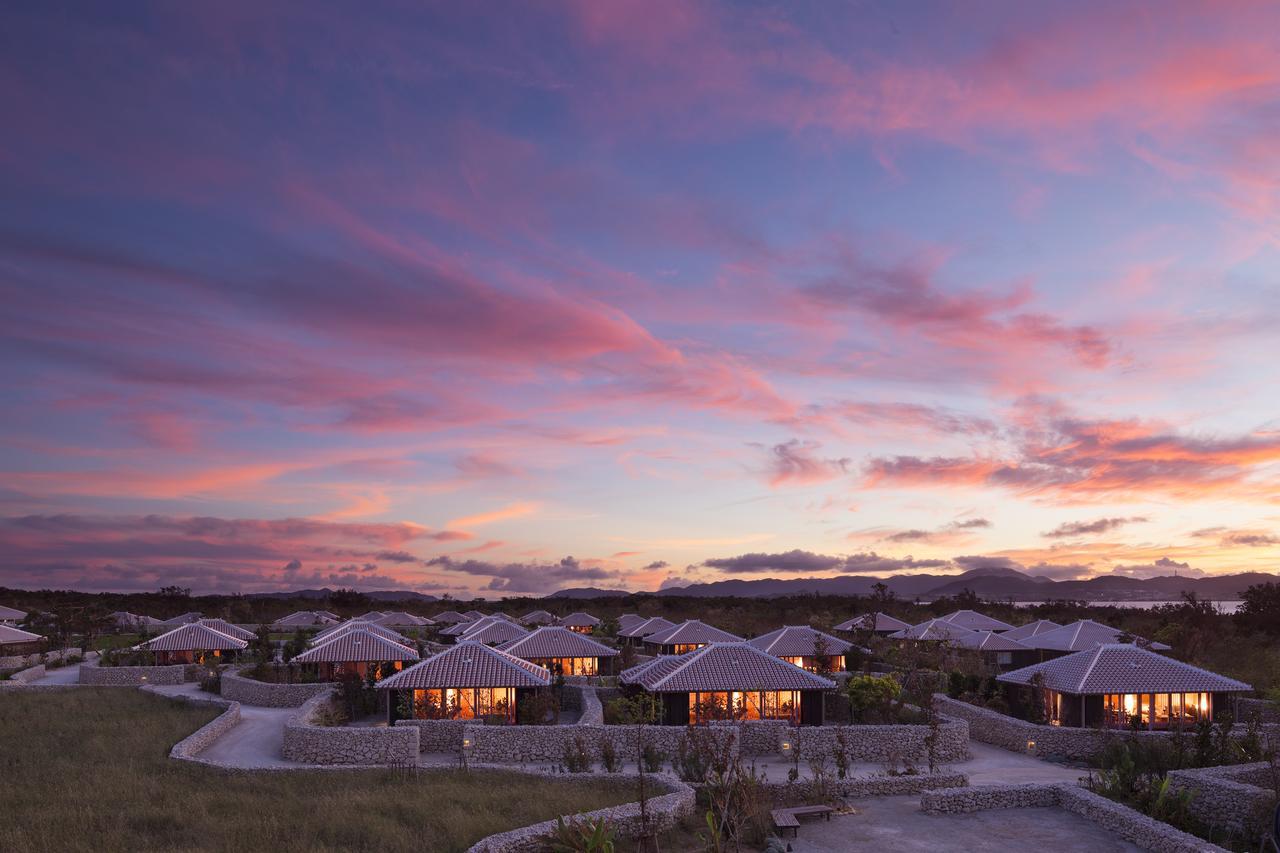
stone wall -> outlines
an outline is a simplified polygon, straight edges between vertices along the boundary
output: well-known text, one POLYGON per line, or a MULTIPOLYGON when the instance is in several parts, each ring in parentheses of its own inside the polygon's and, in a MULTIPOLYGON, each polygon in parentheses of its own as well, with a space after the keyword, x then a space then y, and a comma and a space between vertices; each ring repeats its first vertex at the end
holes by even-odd
MULTIPOLYGON (((673 827, 695 808, 696 796, 694 789, 672 776, 655 774, 647 777, 656 785, 670 792, 649 799, 646 805, 649 821, 648 826, 651 831, 663 832, 673 827)), ((558 823, 554 819, 487 837, 468 849, 468 853, 540 853, 548 849, 548 839, 555 835, 558 823)), ((607 819, 619 838, 633 838, 639 835, 641 829, 639 803, 635 802, 595 811, 576 816, 575 821, 607 819)))
POLYGON ((139 686, 147 684, 158 685, 179 685, 185 682, 185 666, 181 664, 162 666, 135 666, 101 667, 95 662, 86 661, 79 666, 79 683, 83 685, 102 686, 139 686))
POLYGON ((396 720, 395 727, 416 727, 419 731, 419 746, 422 753, 460 753, 463 746, 464 731, 471 724, 465 720, 437 720, 414 719, 410 720, 396 720))
MULTIPOLYGON (((944 715, 968 721, 969 738, 1017 752, 1032 753, 1040 757, 1056 760, 1090 762, 1098 756, 1109 742, 1118 738, 1170 738, 1173 733, 1166 731, 1140 731, 1037 725, 1001 713, 937 694, 935 707, 944 715)), ((1272 745, 1280 744, 1280 726, 1263 726, 1262 737, 1272 745)), ((1245 731, 1243 726, 1236 726, 1235 736, 1243 736, 1245 731)))
POLYGON ((332 693, 325 693, 308 700, 285 723, 283 737, 282 754, 285 759, 308 764, 327 765, 363 765, 416 764, 419 753, 419 730, 415 727, 329 727, 314 725, 311 720, 321 708, 332 701, 332 693))
MULTIPOLYGON (((838 736, 842 735, 845 742, 843 748, 849 760, 854 762, 883 761, 894 759, 924 760, 929 756, 926 740, 930 733, 930 727, 926 725, 851 725, 845 726, 801 727, 792 730, 793 738, 797 738, 802 760, 819 755, 833 759, 840 747, 838 736)), ((938 725, 938 740, 935 746, 935 758, 940 764, 968 760, 969 725, 962 720, 944 718, 938 725)), ((757 724, 751 723, 743 727, 749 729, 757 724)), ((744 740, 744 753, 748 749, 744 740)))
MULTIPOLYGON (((909 795, 940 789, 960 788, 968 785, 968 777, 963 773, 950 772, 946 773, 889 775, 880 774, 853 776, 842 780, 834 778, 828 780, 822 789, 837 797, 848 799, 860 799, 872 797, 909 795)), ((784 804, 810 803, 820 796, 815 790, 813 782, 807 779, 801 779, 795 782, 767 782, 763 786, 772 796, 777 803, 784 804)))
POLYGON ((1083 817, 1145 850, 1167 853, 1224 853, 1223 848, 1149 817, 1124 805, 1107 799, 1085 789, 1063 784, 987 786, 925 792, 921 797, 921 807, 926 813, 941 814, 967 813, 987 809, 1038 807, 1058 807, 1083 817))
POLYGON ((223 701, 212 697, 183 697, 184 701, 205 703, 223 706, 224 710, 220 715, 179 742, 171 749, 170 757, 176 759, 211 764, 216 764, 198 759, 199 754, 209 747, 213 742, 236 726, 241 720, 240 703, 223 701))
POLYGON ((1242 834, 1251 839, 1261 838, 1268 829, 1277 800, 1273 786, 1272 767, 1266 761, 1247 764, 1171 771, 1168 776, 1171 791, 1192 791, 1189 809, 1192 814, 1208 826, 1242 834))
POLYGON ((575 693, 574 700, 580 713, 578 725, 603 725, 603 707, 595 688, 591 686, 566 685, 565 694, 575 693))
MULTIPOLYGON (((633 757, 636 752, 636 728, 632 726, 492 726, 470 724, 465 727, 464 738, 470 741, 470 760, 482 763, 521 763, 562 762, 567 747, 574 746, 579 739, 594 762, 600 759, 602 742, 609 740, 618 756, 633 757)), ((681 740, 689 729, 684 727, 646 726, 644 732, 645 743, 651 745, 671 758, 675 755, 681 740)), ((726 726, 709 729, 722 747, 728 740, 731 750, 737 750, 737 727, 726 726)))
POLYGON ((15 686, 22 685, 26 685, 42 677, 46 674, 46 668, 44 664, 39 664, 15 673, 11 675, 7 682, 0 682, 1 683, 7 683, 15 686))
POLYGON ((1237 702, 1237 712, 1239 721, 1243 722, 1248 720, 1252 714, 1257 714, 1262 723, 1280 724, 1280 703, 1263 699, 1239 698, 1237 702))
POLYGON ((221 695, 225 698, 236 701, 246 705, 276 708, 299 707, 315 696, 327 693, 336 686, 332 683, 280 684, 263 682, 240 675, 238 670, 230 669, 223 672, 221 680, 221 695))
POLYGON ((0 670, 22 669, 42 663, 61 660, 70 657, 82 655, 82 650, 78 648, 70 648, 63 650, 51 650, 42 654, 16 655, 0 657, 0 670))

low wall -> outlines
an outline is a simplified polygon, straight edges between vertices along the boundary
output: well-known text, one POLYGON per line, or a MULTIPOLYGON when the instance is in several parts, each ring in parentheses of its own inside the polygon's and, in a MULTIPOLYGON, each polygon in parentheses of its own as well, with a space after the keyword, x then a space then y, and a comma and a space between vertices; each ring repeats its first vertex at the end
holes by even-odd
POLYGON ((1083 817, 1145 850, 1169 853, 1225 853, 1223 848, 1142 814, 1135 810, 1084 789, 1064 784, 1044 785, 987 786, 925 792, 921 797, 922 811, 933 814, 958 814, 990 809, 1039 807, 1058 807, 1083 817))
POLYGON ((419 747, 422 753, 460 753, 463 746, 464 731, 471 723, 465 720, 436 720, 412 719, 395 721, 395 727, 413 727, 419 730, 419 747))
POLYGON ((1191 791, 1192 795, 1188 808, 1194 816, 1208 826, 1226 829, 1255 840, 1262 837, 1268 829, 1278 799, 1274 790, 1271 765, 1265 761, 1247 764, 1171 771, 1168 775, 1170 791, 1191 791))
POLYGON ((1245 722, 1255 713, 1262 723, 1280 724, 1280 703, 1263 699, 1239 698, 1237 702, 1237 714, 1240 722, 1245 722))
POLYGON ((39 664, 15 673, 10 676, 7 683, 16 686, 20 685, 24 686, 42 677, 46 674, 46 668, 44 664, 39 664))
POLYGON ((580 713, 578 725, 603 725, 603 707, 596 690, 594 686, 580 685, 566 685, 565 691, 566 695, 571 692, 575 694, 574 700, 580 713))
MULTIPOLYGON (((928 756, 927 739, 931 732, 928 725, 851 725, 843 726, 801 727, 793 730, 793 737, 797 737, 802 760, 820 756, 832 759, 842 748, 850 762, 885 761, 895 759, 925 760, 928 756), (843 747, 839 741, 842 736, 844 740, 843 747)), ((934 757, 938 763, 947 763, 968 760, 969 725, 961 719, 944 719, 939 724, 934 757)), ((747 724, 744 728, 748 729, 757 724, 747 724)), ((744 753, 748 749, 744 740, 744 753)))
POLYGON ((42 663, 63 660, 69 657, 82 655, 82 650, 78 648, 71 648, 63 650, 53 650, 46 652, 27 655, 17 655, 0 657, 0 670, 27 668, 42 663))
POLYGON ((135 666, 101 667, 95 662, 86 661, 79 666, 79 683, 83 685, 106 686, 181 685, 185 680, 185 665, 179 664, 163 666, 135 666))
POLYGON ((197 757, 215 741, 236 726, 241 721, 241 707, 239 702, 221 700, 215 697, 174 696, 144 689, 169 698, 178 698, 186 702, 220 705, 224 707, 223 712, 217 717, 174 745, 170 753, 171 758, 208 764, 216 766, 224 766, 217 762, 206 761, 197 757))
POLYGON ((416 764, 419 753, 419 730, 415 727, 325 727, 312 724, 312 719, 320 708, 331 701, 331 693, 325 693, 308 700, 284 724, 282 755, 287 760, 320 765, 365 765, 416 764))
MULTIPOLYGON (((467 724, 463 737, 471 742, 469 760, 484 763, 561 762, 567 749, 580 740, 594 762, 600 759, 602 742, 612 743, 615 752, 625 760, 636 754, 636 728, 632 726, 491 726, 467 724)), ((680 742, 688 730, 684 727, 655 726, 644 728, 644 742, 673 758, 680 742)), ((732 751, 737 749, 736 727, 710 727, 721 746, 729 739, 732 751)))
MULTIPOLYGON (((694 809, 696 802, 695 790, 673 776, 654 774, 646 777, 656 785, 666 789, 668 793, 647 799, 648 831, 661 833, 670 829, 694 809)), ((540 853, 548 849, 548 839, 555 836, 558 822, 554 819, 514 830, 489 836, 469 848, 468 853, 540 853)), ((619 838, 636 838, 641 831, 639 802, 634 802, 574 816, 575 821, 606 819, 619 838)))
POLYGON ((299 707, 315 696, 327 693, 337 685, 330 683, 281 684, 263 682, 240 675, 238 670, 228 669, 221 674, 221 695, 225 698, 252 706, 278 708, 299 707))
MULTIPOLYGON (((821 791, 845 799, 860 799, 874 797, 911 795, 939 789, 961 788, 968 785, 968 777, 963 773, 950 772, 926 774, 906 774, 894 776, 880 774, 855 776, 844 779, 831 778, 821 787, 821 791)), ((778 803, 794 804, 811 803, 818 797, 818 787, 810 779, 801 779, 794 782, 767 782, 762 785, 778 803)))

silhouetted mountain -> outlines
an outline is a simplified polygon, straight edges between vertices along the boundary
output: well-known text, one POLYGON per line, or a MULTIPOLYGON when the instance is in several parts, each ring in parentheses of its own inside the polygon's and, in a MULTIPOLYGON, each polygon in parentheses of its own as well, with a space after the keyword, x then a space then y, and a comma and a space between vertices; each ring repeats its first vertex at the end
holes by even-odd
POLYGON ((589 587, 583 588, 566 588, 551 594, 546 598, 579 599, 585 599, 626 596, 632 594, 625 590, 611 590, 589 587))
MULTIPOLYGON (((245 598, 272 599, 289 599, 293 598, 308 599, 327 599, 336 591, 327 588, 280 592, 250 593, 245 598)), ((438 600, 436 596, 405 590, 397 591, 383 590, 360 593, 373 601, 396 601, 405 600, 423 602, 433 602, 438 600)))

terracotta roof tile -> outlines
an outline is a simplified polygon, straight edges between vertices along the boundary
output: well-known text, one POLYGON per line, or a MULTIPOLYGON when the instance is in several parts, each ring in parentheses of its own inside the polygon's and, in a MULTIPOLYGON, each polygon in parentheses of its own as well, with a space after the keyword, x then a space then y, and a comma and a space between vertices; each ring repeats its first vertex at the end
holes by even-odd
POLYGON ((198 623, 188 623, 142 643, 137 647, 153 651, 188 651, 239 650, 247 647, 247 641, 229 636, 206 625, 198 623))
POLYGON ((1105 644, 1059 658, 1019 669, 998 676, 998 681, 1028 685, 1035 674, 1043 674, 1046 689, 1075 694, 1092 695, 1109 693, 1168 692, 1234 692, 1252 690, 1250 685, 1130 644, 1105 644))
POLYGON ((309 627, 334 624, 336 620, 316 611, 297 611, 272 623, 274 625, 288 627, 309 627))
POLYGON ((20 621, 26 617, 26 612, 8 606, 0 605, 0 620, 11 621, 20 621))
POLYGON ((703 644, 744 642, 742 638, 697 620, 688 620, 669 629, 646 636, 643 642, 658 645, 703 644))
POLYGON ((594 627, 600 624, 601 620, 590 614, 580 611, 576 611, 560 619, 557 624, 566 627, 594 627))
POLYGON ((415 650, 387 639, 365 628, 356 627, 336 634, 325 641, 296 656, 293 661, 301 663, 332 662, 414 661, 420 658, 415 650))
POLYGON ((248 641, 255 639, 256 635, 252 632, 232 624, 221 619, 211 618, 200 619, 198 624, 203 624, 229 636, 248 641))
POLYGON ((438 624, 456 624, 462 622, 468 621, 468 617, 454 610, 447 610, 432 617, 433 621, 438 624))
MULTIPOLYGON (((1089 620, 1081 620, 1056 629, 1048 631, 1021 640, 1031 648, 1059 651, 1075 651, 1088 650, 1099 644, 1117 643, 1124 632, 1119 629, 1089 620)), ((1169 646, 1159 643, 1150 643, 1152 649, 1169 650, 1169 646)), ((1134 636, 1135 642, 1142 639, 1134 636)))
POLYGON ((816 647, 819 638, 824 638, 826 647, 825 655, 843 655, 851 648, 852 644, 808 626, 786 626, 750 640, 749 644, 769 654, 780 657, 814 656, 818 653, 816 647))
POLYGON ((1021 641, 1039 634, 1062 627, 1060 624, 1047 620, 1039 620, 1019 626, 1003 633, 1005 637, 1021 641))
POLYGON ((433 689, 479 687, 542 687, 551 685, 551 676, 547 669, 480 643, 465 641, 379 682, 377 687, 387 689, 433 689))
POLYGON ((4 625, 0 625, 0 645, 36 642, 45 639, 40 635, 36 634, 10 626, 4 625))
POLYGON ((994 631, 996 632, 1010 630, 1014 626, 973 610, 963 609, 941 617, 942 621, 972 630, 994 631))
POLYGON ((620 631, 620 636, 632 638, 643 637, 673 628, 675 624, 662 617, 652 617, 634 625, 631 629, 620 631))
POLYGON ((568 657, 610 657, 618 655, 618 651, 585 635, 579 634, 562 627, 539 627, 528 635, 498 646, 501 650, 524 659, 538 659, 568 657))
POLYGON ((519 620, 523 625, 548 625, 555 621, 556 616, 545 610, 534 610, 522 616, 519 620))
POLYGON ((969 629, 938 619, 932 619, 888 636, 894 639, 908 639, 926 641, 954 640, 973 632, 969 629))
POLYGON ((488 644, 496 644, 505 643, 528 634, 527 630, 511 621, 494 617, 490 617, 470 624, 474 626, 460 635, 461 640, 482 642, 488 644))
POLYGON ((904 621, 880 612, 859 615, 836 626, 834 630, 846 631, 867 630, 875 632, 897 631, 906 629, 911 626, 904 621))
POLYGON ((622 683, 638 685, 649 692, 675 692, 737 690, 802 690, 835 688, 835 683, 764 652, 744 642, 715 643, 681 655, 664 656, 624 671, 619 678, 622 683))
POLYGON ((957 647, 988 652, 997 651, 1030 651, 1029 647, 1020 642, 1005 635, 989 631, 975 631, 959 637, 950 642, 957 647))
POLYGON ((344 632, 357 629, 366 630, 384 639, 409 647, 415 645, 408 638, 393 630, 377 623, 360 620, 349 620, 319 633, 311 641, 312 646, 318 645, 329 640, 344 632))

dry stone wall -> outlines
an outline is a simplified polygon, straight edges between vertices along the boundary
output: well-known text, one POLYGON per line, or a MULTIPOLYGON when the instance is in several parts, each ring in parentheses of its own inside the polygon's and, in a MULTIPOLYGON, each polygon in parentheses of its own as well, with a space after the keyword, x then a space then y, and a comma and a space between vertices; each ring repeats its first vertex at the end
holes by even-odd
POLYGON ((1190 791, 1192 795, 1188 808, 1191 813, 1206 825, 1242 834, 1251 839, 1261 838, 1267 830, 1278 799, 1273 788, 1272 767, 1266 761, 1247 764, 1172 771, 1168 775, 1171 791, 1190 791))
POLYGON ((327 693, 335 687, 333 683, 281 684, 263 682, 240 675, 238 670, 227 670, 221 676, 221 693, 223 697, 252 706, 276 708, 299 707, 315 696, 327 693))
POLYGON ((79 683, 83 685, 104 686, 181 685, 185 680, 185 666, 181 664, 162 666, 135 666, 101 667, 95 662, 86 661, 79 666, 79 683))
POLYGON ((460 753, 463 746, 464 731, 470 723, 464 720, 436 720, 413 719, 396 721, 395 727, 413 727, 418 729, 420 750, 424 753, 460 753))
POLYGON ((315 714, 333 699, 329 692, 310 699, 285 723, 282 750, 283 757, 288 760, 317 765, 365 765, 416 764, 419 753, 419 730, 415 727, 373 727, 369 728, 340 726, 328 727, 315 725, 312 721, 315 714))
MULTIPOLYGON (((900 759, 926 759, 928 755, 927 739, 930 734, 930 727, 926 725, 852 725, 844 726, 801 727, 792 730, 792 737, 798 742, 802 760, 816 756, 833 758, 842 748, 849 761, 860 762, 900 759)), ((946 763, 968 760, 969 725, 963 720, 945 719, 937 725, 938 734, 934 755, 937 762, 946 763)), ((757 724, 746 724, 743 728, 748 729, 757 724)))
MULTIPOLYGON (((880 774, 855 776, 844 779, 829 779, 821 787, 822 791, 843 799, 859 799, 873 797, 911 795, 933 790, 964 787, 968 785, 968 778, 964 773, 947 772, 927 774, 906 774, 894 776, 880 774)), ((791 804, 811 803, 820 796, 811 780, 801 779, 794 782, 768 782, 763 786, 773 797, 775 802, 791 804)))
POLYGON ((22 669, 46 662, 63 660, 70 657, 82 655, 82 650, 78 648, 70 648, 63 650, 52 650, 42 654, 18 655, 0 657, 0 670, 22 669))
POLYGON ((1280 724, 1280 703, 1264 699, 1238 698, 1237 703, 1237 713, 1240 721, 1247 721, 1251 715, 1256 714, 1262 723, 1280 724))

